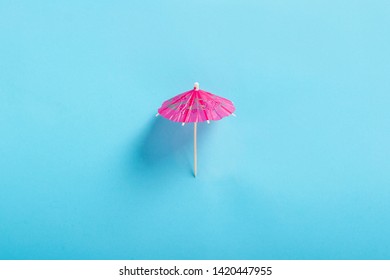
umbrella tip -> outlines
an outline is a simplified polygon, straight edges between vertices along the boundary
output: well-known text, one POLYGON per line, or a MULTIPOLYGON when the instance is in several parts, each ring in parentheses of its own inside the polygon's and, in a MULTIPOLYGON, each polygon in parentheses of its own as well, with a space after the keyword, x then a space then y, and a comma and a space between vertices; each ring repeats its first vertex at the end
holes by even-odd
POLYGON ((199 90, 199 83, 197 82, 194 83, 194 88, 195 90, 199 90))

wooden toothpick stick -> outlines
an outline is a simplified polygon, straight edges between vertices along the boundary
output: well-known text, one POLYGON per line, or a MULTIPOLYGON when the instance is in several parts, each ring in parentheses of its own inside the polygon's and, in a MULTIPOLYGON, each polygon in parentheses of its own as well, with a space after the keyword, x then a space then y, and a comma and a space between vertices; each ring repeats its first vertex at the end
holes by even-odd
POLYGON ((194 122, 194 177, 196 177, 197 173, 197 122, 194 122))

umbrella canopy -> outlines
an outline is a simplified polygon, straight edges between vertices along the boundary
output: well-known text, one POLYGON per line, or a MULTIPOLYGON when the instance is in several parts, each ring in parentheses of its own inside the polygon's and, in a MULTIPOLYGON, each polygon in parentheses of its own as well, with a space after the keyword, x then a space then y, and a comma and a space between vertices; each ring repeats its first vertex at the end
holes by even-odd
POLYGON ((191 90, 180 94, 164 102, 157 112, 162 116, 172 121, 185 123, 194 122, 201 122, 213 120, 219 120, 232 114, 235 110, 233 103, 227 99, 199 89, 199 84, 195 82, 194 88, 191 90))

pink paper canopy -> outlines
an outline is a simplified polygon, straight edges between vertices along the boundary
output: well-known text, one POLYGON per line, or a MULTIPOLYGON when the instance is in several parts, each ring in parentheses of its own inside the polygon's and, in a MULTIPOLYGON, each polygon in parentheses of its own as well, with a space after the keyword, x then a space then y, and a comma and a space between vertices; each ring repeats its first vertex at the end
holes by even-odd
POLYGON ((172 121, 185 123, 194 122, 202 122, 212 120, 219 120, 232 114, 235 110, 233 103, 229 100, 199 89, 196 84, 194 89, 180 94, 164 102, 157 112, 162 116, 172 121))

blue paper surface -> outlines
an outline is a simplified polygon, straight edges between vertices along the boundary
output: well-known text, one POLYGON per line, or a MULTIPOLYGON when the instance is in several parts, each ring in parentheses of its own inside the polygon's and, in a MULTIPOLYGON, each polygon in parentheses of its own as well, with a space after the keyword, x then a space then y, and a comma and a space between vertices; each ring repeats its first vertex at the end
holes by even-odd
POLYGON ((0 259, 390 259, 390 254, 390 31, 390 5, 385 1, 0 1, 0 259), (192 177, 192 125, 182 126, 154 116, 163 101, 192 87, 196 81, 206 90, 230 99, 235 103, 237 116, 198 126, 198 178, 192 177))

